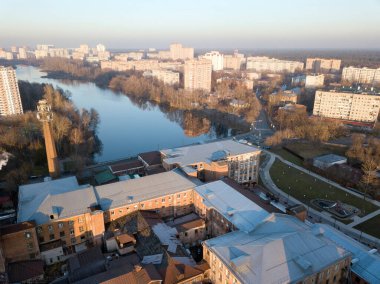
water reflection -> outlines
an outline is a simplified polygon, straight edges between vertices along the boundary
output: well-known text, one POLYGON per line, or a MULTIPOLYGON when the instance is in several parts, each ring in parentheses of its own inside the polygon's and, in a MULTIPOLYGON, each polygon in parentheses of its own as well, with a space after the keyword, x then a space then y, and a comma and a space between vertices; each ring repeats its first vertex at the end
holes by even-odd
POLYGON ((49 83, 70 92, 72 101, 79 109, 84 108, 88 109, 93 108, 99 112, 100 120, 98 135, 103 144, 103 152, 95 158, 99 161, 113 160, 135 155, 141 152, 173 147, 234 135, 242 126, 227 114, 223 114, 211 111, 185 111, 173 109, 166 105, 158 105, 152 102, 134 98, 133 100, 122 94, 116 93, 108 89, 102 89, 92 83, 87 83, 78 81, 43 78, 46 74, 31 66, 18 66, 17 75, 19 80, 41 83, 49 83))

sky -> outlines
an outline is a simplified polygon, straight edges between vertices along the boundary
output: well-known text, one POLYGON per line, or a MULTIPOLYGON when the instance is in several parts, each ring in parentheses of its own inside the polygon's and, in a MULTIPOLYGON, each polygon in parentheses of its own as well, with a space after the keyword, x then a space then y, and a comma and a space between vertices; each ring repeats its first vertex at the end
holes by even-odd
POLYGON ((278 49, 289 48, 352 48, 375 49, 380 48, 380 0, 101 0, 0 0, 0 47, 19 46, 24 45, 33 46, 40 43, 53 44, 58 47, 75 47, 84 42, 93 46, 100 42, 110 48, 167 48, 170 43, 177 42, 197 48, 264 48, 278 49))

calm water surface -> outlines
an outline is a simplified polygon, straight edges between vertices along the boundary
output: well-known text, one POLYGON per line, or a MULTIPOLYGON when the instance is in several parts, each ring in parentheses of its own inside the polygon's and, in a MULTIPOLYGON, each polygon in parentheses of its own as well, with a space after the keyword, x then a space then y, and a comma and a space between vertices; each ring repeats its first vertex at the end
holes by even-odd
POLYGON ((17 79, 31 82, 44 83, 49 83, 71 92, 71 99, 78 109, 86 108, 87 109, 93 108, 98 111, 100 118, 100 123, 98 129, 98 135, 103 144, 103 152, 95 157, 98 162, 123 158, 135 155, 141 152, 185 145, 201 141, 206 141, 217 137, 213 126, 208 133, 195 137, 189 137, 185 135, 180 125, 176 122, 169 120, 168 116, 157 107, 148 103, 148 108, 141 108, 136 105, 125 95, 116 93, 110 90, 98 88, 94 83, 86 83, 75 81, 63 81, 54 79, 42 78, 47 73, 41 72, 36 68, 29 66, 17 66, 17 79))

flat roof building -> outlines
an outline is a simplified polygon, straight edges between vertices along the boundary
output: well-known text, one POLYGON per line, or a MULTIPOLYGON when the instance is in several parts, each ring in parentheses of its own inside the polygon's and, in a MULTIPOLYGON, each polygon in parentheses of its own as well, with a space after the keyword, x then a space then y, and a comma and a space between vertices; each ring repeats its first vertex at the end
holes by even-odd
POLYGON ((212 64, 211 60, 205 59, 192 59, 194 60, 189 60, 185 62, 184 69, 184 88, 190 90, 201 90, 209 92, 211 91, 212 64))
POLYGON ((367 68, 367 67, 362 68, 350 66, 351 67, 344 67, 342 71, 342 81, 347 81, 352 83, 371 84, 380 84, 380 68, 376 69, 367 68))
POLYGON ((312 70, 312 72, 317 73, 335 73, 340 71, 341 61, 340 59, 334 59, 314 58, 307 58, 306 63, 306 70, 312 70))
POLYGON ((246 69, 249 70, 254 70, 258 72, 268 71, 277 73, 286 72, 295 73, 297 69, 298 70, 303 70, 304 66, 304 62, 292 61, 282 60, 273 58, 265 57, 248 57, 247 60, 247 64, 246 69))
POLYGON ((259 165, 260 150, 254 147, 231 140, 222 140, 220 141, 171 149, 161 150, 163 157, 163 167, 168 170, 178 167, 190 176, 197 177, 202 180, 207 181, 211 181, 219 179, 220 177, 227 176, 240 183, 257 182, 258 169, 259 165))
POLYGON ((374 95, 362 93, 362 94, 338 92, 332 91, 324 91, 318 90, 315 95, 313 115, 350 121, 369 122, 374 122, 377 120, 380 108, 380 95, 374 95))
POLYGON ((316 157, 313 158, 313 164, 314 166, 322 169, 326 169, 336 164, 342 164, 347 163, 347 159, 346 157, 333 154, 326 154, 328 155, 324 155, 316 157))

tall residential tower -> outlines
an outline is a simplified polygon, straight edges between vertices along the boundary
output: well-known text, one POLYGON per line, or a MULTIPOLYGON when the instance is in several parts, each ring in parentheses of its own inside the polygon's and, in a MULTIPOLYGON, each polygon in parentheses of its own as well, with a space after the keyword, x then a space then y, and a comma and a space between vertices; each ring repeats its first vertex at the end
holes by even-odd
POLYGON ((6 67, 0 66, 0 115, 4 116, 22 114, 23 110, 19 90, 15 70, 11 67, 6 67))

